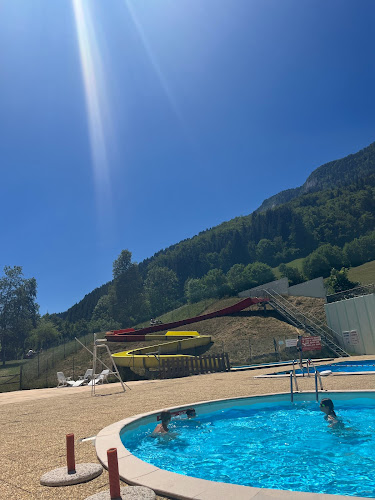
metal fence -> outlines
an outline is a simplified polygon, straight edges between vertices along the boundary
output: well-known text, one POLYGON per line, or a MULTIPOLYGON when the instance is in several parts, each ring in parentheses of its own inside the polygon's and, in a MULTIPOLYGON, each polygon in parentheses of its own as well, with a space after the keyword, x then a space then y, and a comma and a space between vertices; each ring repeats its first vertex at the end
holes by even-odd
MULTIPOLYGON (((81 348, 75 340, 70 340, 62 343, 45 351, 36 353, 32 359, 20 361, 18 371, 12 370, 13 373, 6 374, 2 374, 0 369, 0 393, 5 392, 18 390, 48 387, 55 387, 57 383, 56 380, 56 368, 60 365, 63 360, 77 353, 81 348)), ((79 339, 84 345, 88 345, 92 344, 93 334, 87 334, 79 339)), ((74 355, 69 364, 69 375, 75 376, 79 374, 75 372, 75 359, 74 355)))
POLYGON ((327 303, 331 303, 359 296, 367 295, 375 293, 375 284, 370 284, 368 285, 364 285, 348 290, 329 295, 327 295, 327 303))

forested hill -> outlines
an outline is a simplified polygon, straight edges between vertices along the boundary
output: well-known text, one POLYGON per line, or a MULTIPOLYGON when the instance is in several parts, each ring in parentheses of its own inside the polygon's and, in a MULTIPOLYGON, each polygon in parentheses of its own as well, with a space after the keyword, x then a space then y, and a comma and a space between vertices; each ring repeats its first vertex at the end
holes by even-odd
POLYGON ((111 282, 95 290, 59 317, 72 322, 83 320, 90 321, 94 318, 112 320, 125 327, 145 318, 155 317, 172 308, 175 303, 181 303, 209 293, 215 296, 236 292, 257 283, 271 281, 273 272, 269 269, 302 257, 313 255, 315 251, 325 245, 325 256, 314 257, 306 268, 305 278, 315 277, 314 273, 327 276, 332 267, 339 268, 343 265, 358 265, 375 258, 375 245, 373 252, 372 246, 375 241, 375 143, 364 150, 343 160, 326 164, 314 171, 304 185, 306 190, 309 184, 312 192, 301 194, 293 199, 266 211, 257 211, 249 215, 230 220, 161 251, 137 265, 127 262, 121 283, 111 282), (126 315, 121 309, 126 302, 126 315), (356 242, 358 238, 362 238, 359 248, 356 242), (137 290, 137 297, 133 296, 133 290, 137 290), (336 246, 333 252, 328 246, 336 246), (246 273, 246 280, 241 280, 246 273), (370 251, 363 251, 365 247, 370 251))
POLYGON ((366 177, 375 172, 375 142, 367 147, 354 154, 352 154, 344 158, 327 163, 314 170, 303 185, 297 188, 285 190, 263 201, 261 206, 256 210, 261 212, 292 200, 300 195, 323 190, 329 188, 346 186, 356 182, 360 179, 366 177))

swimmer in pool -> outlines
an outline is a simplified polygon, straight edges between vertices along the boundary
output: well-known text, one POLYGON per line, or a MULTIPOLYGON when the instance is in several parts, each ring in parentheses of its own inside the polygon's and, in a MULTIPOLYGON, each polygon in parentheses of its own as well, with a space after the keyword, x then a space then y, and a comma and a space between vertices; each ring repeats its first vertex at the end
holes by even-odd
POLYGON ((160 416, 161 420, 161 423, 157 425, 153 432, 153 434, 165 434, 169 432, 168 425, 170 423, 171 419, 171 413, 168 411, 162 411, 160 416))
POLYGON ((343 426, 343 423, 338 418, 334 410, 334 405, 331 399, 327 398, 325 398, 321 400, 320 405, 320 410, 325 413, 324 417, 326 421, 328 421, 330 425, 328 426, 333 427, 338 425, 343 426))
POLYGON ((194 408, 189 408, 191 409, 187 409, 186 412, 187 418, 195 418, 196 416, 196 412, 194 408))

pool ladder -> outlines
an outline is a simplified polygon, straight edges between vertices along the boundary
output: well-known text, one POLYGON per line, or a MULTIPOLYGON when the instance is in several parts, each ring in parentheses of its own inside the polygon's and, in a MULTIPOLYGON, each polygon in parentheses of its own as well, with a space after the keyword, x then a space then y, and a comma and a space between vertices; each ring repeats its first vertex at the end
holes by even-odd
MULTIPOLYGON (((320 373, 319 373, 311 359, 306 360, 307 376, 310 377, 309 368, 311 363, 314 370, 315 386, 316 401, 319 402, 319 389, 318 385, 320 385, 320 390, 323 391, 323 385, 320 373)), ((297 378, 295 370, 295 364, 299 364, 297 360, 293 360, 293 365, 292 370, 290 373, 290 389, 291 401, 292 403, 294 398, 293 385, 293 380, 295 385, 295 391, 299 393, 297 378)), ((303 361, 301 367, 303 373, 303 361)))

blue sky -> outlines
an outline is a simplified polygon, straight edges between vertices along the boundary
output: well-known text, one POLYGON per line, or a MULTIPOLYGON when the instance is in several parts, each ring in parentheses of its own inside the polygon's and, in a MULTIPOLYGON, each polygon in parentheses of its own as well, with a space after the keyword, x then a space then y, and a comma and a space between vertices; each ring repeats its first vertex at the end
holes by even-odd
POLYGON ((0 265, 22 265, 26 276, 37 278, 40 313, 64 311, 90 291, 111 279, 112 263, 122 249, 128 248, 138 262, 163 248, 234 217, 251 213, 264 199, 284 189, 301 185, 317 166, 357 151, 375 140, 375 59, 375 1, 367 0, 0 0, 0 148, 1 170, 0 199, 1 229, 0 265))

